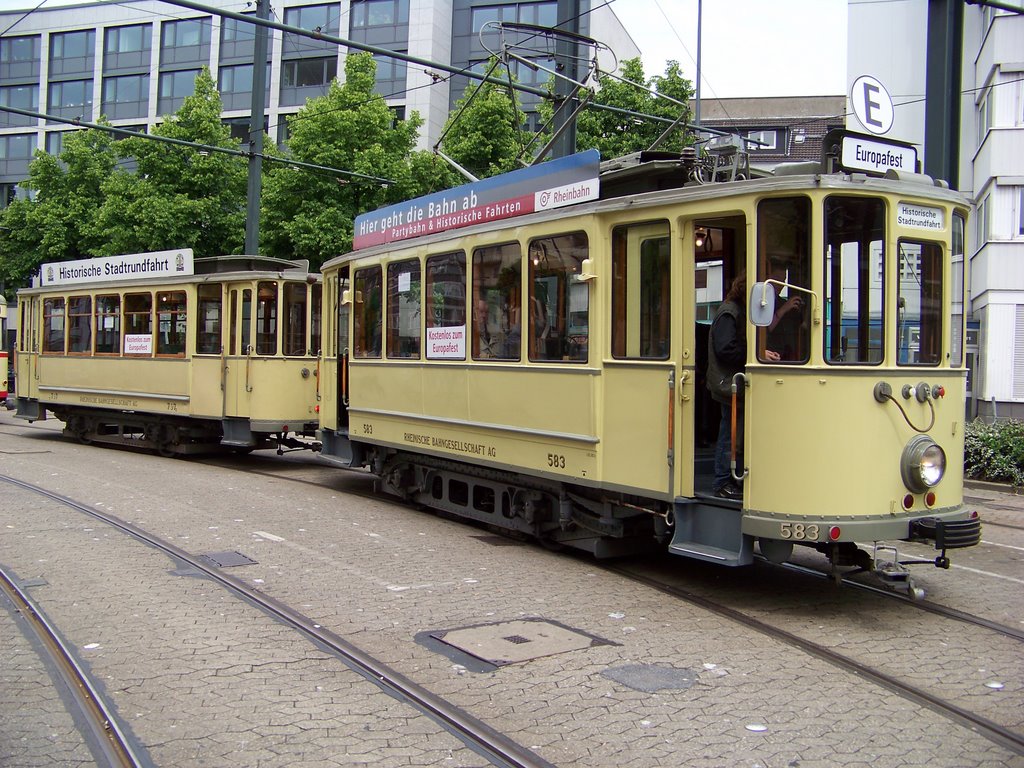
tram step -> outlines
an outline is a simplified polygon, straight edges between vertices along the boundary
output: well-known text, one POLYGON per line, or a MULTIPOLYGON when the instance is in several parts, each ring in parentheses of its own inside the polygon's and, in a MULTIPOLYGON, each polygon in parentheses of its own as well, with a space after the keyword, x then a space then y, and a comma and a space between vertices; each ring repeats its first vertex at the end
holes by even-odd
POLYGON ((674 543, 669 546, 670 553, 678 555, 729 566, 736 566, 749 564, 752 560, 744 558, 744 552, 690 542, 674 543))
POLYGON ((668 549, 669 553, 730 566, 749 565, 753 560, 753 538, 742 533, 742 510, 694 500, 677 499, 675 506, 675 526, 673 538, 668 549))

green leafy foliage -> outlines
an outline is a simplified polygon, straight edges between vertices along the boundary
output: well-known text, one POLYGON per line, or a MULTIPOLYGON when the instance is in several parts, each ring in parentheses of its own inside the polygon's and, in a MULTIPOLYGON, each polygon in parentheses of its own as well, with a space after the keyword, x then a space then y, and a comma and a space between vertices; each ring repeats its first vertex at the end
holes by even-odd
POLYGON ((351 249, 354 217, 363 212, 449 187, 457 180, 447 166, 432 154, 414 149, 421 120, 415 113, 403 121, 397 121, 383 98, 373 92, 376 66, 371 54, 348 54, 344 84, 334 81, 325 96, 311 100, 289 121, 290 137, 287 142, 287 155, 298 161, 374 177, 370 179, 290 167, 267 168, 262 198, 261 246, 265 255, 309 260, 313 268, 351 249), (375 179, 386 179, 394 183, 387 184, 375 179))
POLYGON ((1024 422, 1016 420, 1001 421, 994 424, 987 424, 980 420, 976 420, 967 424, 965 431, 965 475, 971 478, 1001 482, 1009 482, 1017 486, 1024 486, 1024 422))

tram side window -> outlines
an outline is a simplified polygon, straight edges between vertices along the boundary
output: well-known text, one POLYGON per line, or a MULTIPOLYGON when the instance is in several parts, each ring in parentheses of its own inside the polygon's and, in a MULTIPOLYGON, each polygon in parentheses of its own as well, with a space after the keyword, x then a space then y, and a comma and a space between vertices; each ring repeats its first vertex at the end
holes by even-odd
MULTIPOLYGON (((804 197, 787 197, 762 200, 758 206, 757 227, 757 281, 774 280, 788 285, 806 288, 810 287, 810 245, 811 201, 804 197)), ((804 363, 809 360, 810 340, 811 294, 774 285, 776 296, 775 315, 769 326, 757 329, 757 350, 759 362, 770 362, 767 353, 772 352, 779 356, 778 361, 804 363)))
POLYGON ((871 198, 833 196, 826 199, 824 212, 825 238, 824 258, 825 288, 825 361, 831 364, 880 364, 884 355, 884 295, 886 260, 884 251, 885 233, 885 205, 883 201, 871 198))
POLYGON ((96 296, 95 307, 96 339, 95 353, 100 354, 120 354, 120 295, 96 296))
POLYGON ((32 343, 30 339, 32 326, 30 309, 31 305, 30 301, 24 300, 20 302, 20 324, 19 328, 20 346, 20 351, 24 352, 35 351, 32 343))
POLYGON ((897 365, 938 365, 942 360, 943 303, 943 271, 942 248, 939 244, 902 240, 898 241, 898 292, 896 312, 897 336, 897 365))
POLYGON ((518 241, 501 245, 478 248, 473 253, 472 277, 473 285, 474 329, 472 333, 473 359, 516 361, 521 359, 521 249, 518 241))
POLYGON ((669 223, 664 221, 617 227, 613 232, 612 255, 612 355, 617 358, 654 359, 667 359, 670 347, 670 290, 672 283, 670 256, 669 223))
POLYGON ((322 310, 322 301, 323 287, 319 282, 311 286, 310 341, 310 354, 315 356, 319 354, 321 350, 322 330, 321 320, 322 310))
POLYGON ((379 358, 381 354, 382 332, 382 279, 380 266, 355 270, 354 285, 354 299, 355 305, 353 309, 354 319, 353 328, 354 358, 379 358))
POLYGON ((220 284, 208 284, 197 286, 196 354, 220 354, 222 349, 221 338, 222 316, 222 288, 220 284))
POLYGON ((256 323, 256 355, 275 355, 277 351, 277 284, 273 282, 259 282, 257 288, 256 323))
POLYGON ((92 301, 90 296, 73 296, 68 298, 68 352, 72 354, 90 354, 92 350, 92 301))
POLYGON ((157 355, 184 356, 187 330, 187 313, 186 296, 184 292, 157 293, 157 310, 158 320, 157 355))
POLYGON ((588 358, 589 340, 589 283, 576 280, 582 269, 582 263, 589 255, 587 236, 584 232, 532 240, 528 252, 529 278, 529 358, 534 361, 555 361, 586 362, 588 358))
POLYGON ((306 354, 307 285, 300 283, 286 283, 283 287, 284 300, 283 321, 283 354, 289 356, 302 356, 306 354))
POLYGON ((65 302, 64 297, 44 299, 43 306, 43 352, 63 353, 65 349, 65 302))
POLYGON ((388 292, 387 353, 389 358, 419 359, 420 355, 421 293, 421 271, 419 259, 414 259, 388 264, 388 292))
POLYGON ((124 300, 124 328, 125 332, 124 349, 125 354, 134 354, 151 355, 153 350, 152 337, 152 295, 148 293, 126 294, 124 300))
POLYGON ((965 268, 964 247, 965 220, 962 215, 954 214, 953 219, 952 247, 951 254, 953 313, 951 317, 951 366, 956 367, 963 365, 964 342, 963 335, 964 283, 964 272, 965 268))
POLYGON ((426 323, 426 358, 431 359, 466 359, 466 258, 463 252, 429 256, 426 262, 426 284, 425 293, 427 306, 426 323))

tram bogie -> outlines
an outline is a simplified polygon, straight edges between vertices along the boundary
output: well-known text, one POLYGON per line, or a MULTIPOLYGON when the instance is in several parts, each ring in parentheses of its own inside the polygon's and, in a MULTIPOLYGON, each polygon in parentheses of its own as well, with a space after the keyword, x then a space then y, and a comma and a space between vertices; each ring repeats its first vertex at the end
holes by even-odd
POLYGON ((49 412, 65 422, 65 433, 85 443, 97 442, 154 450, 165 456, 182 456, 213 451, 313 447, 317 421, 320 282, 305 263, 239 256, 194 259, 188 250, 97 259, 43 267, 47 284, 18 292, 21 326, 17 355, 18 373, 23 384, 16 399, 18 418, 44 420, 49 412))
POLYGON ((680 556, 732 566, 749 565, 757 554, 780 563, 798 549, 821 552, 837 569, 883 570, 859 542, 928 540, 940 551, 936 565, 948 563, 946 550, 978 543, 981 521, 962 504, 964 390, 963 319, 963 235, 969 201, 926 177, 874 178, 846 172, 793 175, 639 192, 643 168, 619 166, 611 188, 630 192, 518 217, 470 225, 413 237, 396 228, 389 242, 380 221, 406 212, 378 211, 356 228, 373 234, 365 246, 324 264, 326 337, 322 368, 328 388, 321 414, 325 459, 376 471, 385 490, 424 505, 600 555, 657 548, 680 556), (743 448, 734 471, 743 484, 742 499, 721 498, 712 491, 714 444, 722 406, 708 396, 708 327, 729 286, 747 273, 750 320, 743 332, 748 351, 731 419, 743 448), (776 302, 792 316, 785 324, 777 321, 776 302))

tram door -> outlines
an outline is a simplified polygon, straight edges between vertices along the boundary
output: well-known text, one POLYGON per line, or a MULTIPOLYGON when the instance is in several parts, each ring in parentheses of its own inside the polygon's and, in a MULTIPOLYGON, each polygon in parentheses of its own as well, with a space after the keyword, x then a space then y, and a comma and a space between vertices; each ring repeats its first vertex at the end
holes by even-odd
POLYGON ((338 313, 337 322, 337 405, 337 430, 347 433, 348 429, 349 383, 350 335, 349 325, 351 313, 351 303, 344 303, 341 299, 349 287, 349 267, 345 266, 340 271, 338 277, 338 284, 336 293, 338 313))
POLYGON ((255 352, 252 339, 253 287, 250 283, 227 284, 228 307, 228 340, 225 350, 223 371, 224 417, 248 417, 248 394, 252 389, 252 358, 255 352))
POLYGON ((38 375, 39 335, 39 297, 32 296, 22 299, 20 306, 18 345, 10 351, 15 357, 15 384, 16 394, 20 397, 38 397, 36 383, 38 375))
POLYGON ((670 229, 667 220, 615 227, 612 236, 611 357, 605 361, 602 379, 605 403, 602 447, 604 480, 611 485, 644 489, 664 498, 674 496, 673 479, 676 456, 675 402, 678 396, 679 372, 672 359, 673 334, 680 324, 673 317, 673 281, 678 279, 678 259, 672 259, 670 229))

